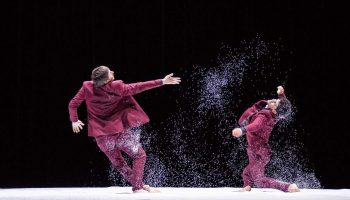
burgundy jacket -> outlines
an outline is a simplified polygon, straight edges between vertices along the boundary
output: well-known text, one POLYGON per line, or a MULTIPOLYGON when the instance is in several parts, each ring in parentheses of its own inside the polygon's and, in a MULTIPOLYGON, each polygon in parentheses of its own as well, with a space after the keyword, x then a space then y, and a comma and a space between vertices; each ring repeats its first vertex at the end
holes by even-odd
POLYGON ((95 87, 92 81, 85 81, 79 91, 72 99, 69 104, 69 110, 70 120, 74 122, 78 121, 78 117, 77 110, 81 103, 85 100, 87 109, 88 119, 88 135, 92 137, 97 137, 97 136, 114 134, 122 132, 127 129, 141 125, 149 122, 149 118, 133 97, 131 95, 163 85, 161 78, 157 80, 129 84, 125 84, 120 80, 113 81, 101 87, 95 87))
MULTIPOLYGON (((243 133, 246 134, 248 145, 248 149, 252 150, 257 153, 261 155, 270 155, 271 151, 268 143, 269 139, 271 133, 273 128, 277 121, 276 116, 271 110, 264 108, 267 104, 267 100, 260 100, 252 106, 245 111, 240 118, 238 122, 243 133)), ((280 95, 279 94, 279 98, 286 98, 284 94, 280 95)))

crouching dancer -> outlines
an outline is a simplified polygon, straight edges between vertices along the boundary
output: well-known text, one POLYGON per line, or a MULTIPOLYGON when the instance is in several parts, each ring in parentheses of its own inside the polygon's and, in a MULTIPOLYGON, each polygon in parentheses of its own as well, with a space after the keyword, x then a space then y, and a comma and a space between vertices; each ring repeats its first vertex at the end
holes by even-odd
POLYGON ((278 99, 264 100, 259 101, 245 111, 240 118, 238 122, 240 127, 233 129, 232 134, 235 137, 239 137, 246 135, 248 146, 247 150, 249 162, 242 173, 243 183, 243 187, 240 191, 250 191, 253 186, 265 188, 272 188, 287 192, 298 192, 300 191, 296 184, 288 183, 273 179, 265 176, 265 167, 270 160, 271 150, 269 146, 269 137, 274 126, 279 120, 291 115, 291 102, 286 98, 283 86, 278 86, 277 89, 278 99))

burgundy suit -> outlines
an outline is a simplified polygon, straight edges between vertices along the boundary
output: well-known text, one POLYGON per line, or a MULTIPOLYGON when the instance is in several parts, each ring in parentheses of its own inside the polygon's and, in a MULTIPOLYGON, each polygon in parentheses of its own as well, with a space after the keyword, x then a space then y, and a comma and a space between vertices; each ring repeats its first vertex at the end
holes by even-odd
POLYGON ((77 109, 85 99, 87 109, 88 119, 88 135, 95 138, 98 146, 107 156, 111 162, 123 176, 127 180, 131 183, 134 191, 142 188, 143 184, 142 180, 146 155, 140 144, 139 139, 136 134, 133 134, 133 128, 149 122, 149 118, 136 101, 131 95, 163 85, 162 79, 150 81, 128 84, 124 84, 121 80, 113 81, 101 87, 95 87, 92 81, 85 81, 79 91, 69 103, 69 110, 70 120, 74 122, 78 121, 77 109), (121 150, 125 152, 133 159, 133 165, 132 170, 127 164, 121 154, 121 150))
MULTIPOLYGON (((271 150, 269 146, 269 139, 271 132, 273 128, 276 123, 276 117, 274 113, 268 109, 264 108, 267 104, 267 100, 261 100, 245 111, 240 118, 238 122, 241 127, 242 131, 246 136, 248 144, 248 148, 247 151, 248 155, 249 163, 244 170, 242 174, 243 181, 245 186, 253 186, 253 184, 258 187, 280 189, 278 190, 287 191, 288 189, 289 183, 284 182, 269 178, 265 176, 265 165, 270 161, 271 150)), ((285 98, 285 96, 281 94, 280 98, 285 98)))

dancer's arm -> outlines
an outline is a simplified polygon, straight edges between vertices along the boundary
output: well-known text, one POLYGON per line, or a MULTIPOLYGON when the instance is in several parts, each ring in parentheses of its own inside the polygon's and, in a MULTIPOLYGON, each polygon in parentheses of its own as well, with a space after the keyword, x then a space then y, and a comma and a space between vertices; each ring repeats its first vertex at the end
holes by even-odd
POLYGON ((238 123, 240 126, 244 126, 248 124, 250 122, 250 118, 266 106, 267 102, 266 100, 261 100, 257 102, 256 103, 246 110, 244 112, 239 119, 238 123))
POLYGON ((85 99, 85 89, 83 85, 78 92, 72 99, 69 104, 69 110, 70 120, 72 123, 72 128, 74 133, 78 133, 83 127, 81 126, 85 125, 78 119, 78 115, 77 110, 78 108, 85 99))
POLYGON ((141 82, 129 84, 124 84, 123 82, 119 82, 119 84, 115 87, 117 88, 116 91, 118 93, 122 96, 127 96, 137 94, 146 90, 152 89, 160 86, 164 84, 164 85, 169 84, 179 84, 181 81, 182 80, 178 77, 173 77, 173 73, 172 73, 168 75, 164 77, 166 78, 151 81, 141 82))
POLYGON ((264 122, 265 124, 266 119, 265 115, 261 114, 258 114, 258 116, 252 122, 245 126, 241 126, 243 127, 233 129, 232 134, 235 137, 239 137, 246 134, 246 132, 254 133, 256 132, 263 127, 264 122))

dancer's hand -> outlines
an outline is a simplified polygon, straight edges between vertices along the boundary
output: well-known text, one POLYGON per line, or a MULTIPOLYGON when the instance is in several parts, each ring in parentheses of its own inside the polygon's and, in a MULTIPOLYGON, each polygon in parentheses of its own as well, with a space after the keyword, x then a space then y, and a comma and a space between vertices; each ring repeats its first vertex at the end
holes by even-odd
POLYGON ((166 77, 162 79, 163 84, 179 84, 181 82, 181 78, 179 77, 173 77, 173 73, 170 74, 166 76, 164 76, 166 77))
POLYGON ((84 124, 84 123, 79 120, 75 122, 72 122, 72 128, 74 133, 79 133, 81 129, 82 131, 84 124))
POLYGON ((278 86, 277 89, 277 94, 280 95, 284 93, 284 88, 282 86, 278 86))
POLYGON ((240 128, 236 128, 232 130, 232 134, 233 136, 238 138, 238 137, 242 136, 242 130, 240 128))

